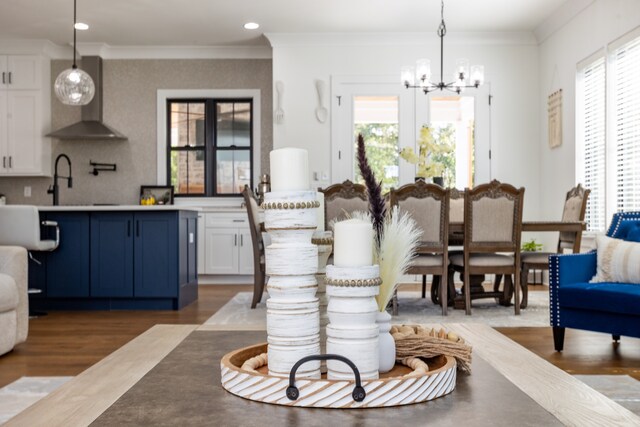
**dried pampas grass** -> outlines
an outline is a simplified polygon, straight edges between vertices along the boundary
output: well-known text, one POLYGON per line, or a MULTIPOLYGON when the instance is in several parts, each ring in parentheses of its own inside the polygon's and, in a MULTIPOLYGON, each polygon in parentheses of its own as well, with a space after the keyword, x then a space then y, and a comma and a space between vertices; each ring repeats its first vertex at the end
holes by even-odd
MULTIPOLYGON (((378 247, 373 247, 374 263, 379 265, 382 282, 379 294, 376 298, 379 311, 384 311, 394 294, 398 284, 408 268, 412 259, 416 256, 416 252, 420 242, 421 232, 416 223, 408 213, 400 211, 397 206, 392 209, 391 215, 387 215, 383 224, 383 230, 378 247)), ((345 213, 346 219, 359 219, 365 221, 372 222, 370 212, 355 211, 350 213, 345 213)), ((329 225, 332 229, 337 221, 331 221, 329 225)))
POLYGON ((382 281, 379 294, 376 298, 379 311, 384 311, 394 294, 401 277, 405 273, 416 253, 420 241, 421 233, 415 222, 408 213, 399 211, 397 205, 385 220, 381 241, 376 256, 380 269, 380 274, 382 281))

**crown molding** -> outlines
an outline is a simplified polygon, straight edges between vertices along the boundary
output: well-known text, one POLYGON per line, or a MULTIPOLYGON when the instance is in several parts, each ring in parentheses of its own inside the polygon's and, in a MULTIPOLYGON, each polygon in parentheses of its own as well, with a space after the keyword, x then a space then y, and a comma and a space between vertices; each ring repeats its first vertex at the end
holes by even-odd
POLYGON ((90 55, 95 55, 100 56, 104 59, 270 59, 272 56, 270 46, 114 46, 103 43, 78 43, 77 47, 79 54, 83 56, 90 55))
POLYGON ((4 54, 41 54, 56 59, 65 59, 72 58, 73 49, 69 46, 56 45, 48 40, 40 39, 0 39, 0 51, 4 54))
MULTIPOLYGON (((354 46, 420 46, 439 42, 439 38, 435 32, 408 32, 406 33, 303 33, 264 33, 265 37, 269 40, 272 47, 343 46, 347 45, 354 46)), ((537 41, 533 33, 529 32, 448 32, 446 36, 446 44, 479 45, 536 45, 537 41)))
POLYGON ((568 0, 562 4, 559 8, 554 11, 550 16, 534 29, 534 34, 537 40, 538 44, 541 44, 558 31, 565 26, 574 18, 594 3, 596 0, 568 0))

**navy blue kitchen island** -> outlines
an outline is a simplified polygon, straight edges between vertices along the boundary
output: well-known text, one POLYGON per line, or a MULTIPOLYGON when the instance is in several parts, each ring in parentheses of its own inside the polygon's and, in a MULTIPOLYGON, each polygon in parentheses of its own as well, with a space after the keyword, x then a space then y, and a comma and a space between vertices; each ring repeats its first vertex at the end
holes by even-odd
POLYGON ((33 252, 34 256, 39 263, 29 260, 29 289, 41 289, 41 293, 31 295, 30 306, 36 310, 122 310, 152 309, 161 310, 173 309, 178 310, 196 300, 198 295, 197 262, 197 212, 174 206, 55 206, 51 207, 39 207, 41 220, 57 221, 60 229, 60 246, 52 252, 33 252))

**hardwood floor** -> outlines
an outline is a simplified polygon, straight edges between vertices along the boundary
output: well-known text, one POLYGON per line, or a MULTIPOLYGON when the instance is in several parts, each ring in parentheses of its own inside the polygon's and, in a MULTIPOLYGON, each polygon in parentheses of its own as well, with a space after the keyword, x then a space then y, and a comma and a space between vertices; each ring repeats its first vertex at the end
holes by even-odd
MULTIPOLYGON (((156 324, 202 324, 239 291, 251 291, 251 286, 229 286, 200 286, 198 301, 180 311, 113 311, 51 312, 46 316, 30 320, 29 341, 16 347, 12 352, 0 357, 0 388, 23 376, 59 376, 76 375, 97 362, 156 324)), ((608 335, 567 329, 564 352, 558 353, 553 350, 551 328, 519 327, 515 328, 496 328, 502 333, 553 364, 572 374, 626 374, 640 380, 640 339, 623 337, 619 345, 614 345, 608 335)))

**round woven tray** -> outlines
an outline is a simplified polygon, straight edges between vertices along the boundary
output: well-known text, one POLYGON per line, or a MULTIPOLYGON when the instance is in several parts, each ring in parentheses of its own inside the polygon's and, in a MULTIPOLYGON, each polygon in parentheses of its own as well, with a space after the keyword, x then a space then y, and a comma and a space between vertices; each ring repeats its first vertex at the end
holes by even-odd
POLYGON ((400 406, 432 400, 450 393, 454 390, 456 383, 456 362, 453 357, 439 356, 427 361, 429 372, 420 369, 416 370, 398 363, 389 373, 381 374, 380 379, 361 381, 366 393, 365 401, 359 402, 354 401, 351 394, 354 387, 354 381, 321 379, 296 379, 295 384, 300 394, 296 400, 290 400, 285 394, 290 379, 268 375, 268 366, 262 366, 256 369, 242 369, 243 364, 250 359, 268 352, 265 343, 236 350, 224 356, 221 361, 221 380, 223 388, 235 395, 251 400, 265 403, 289 406, 346 409, 400 406))

